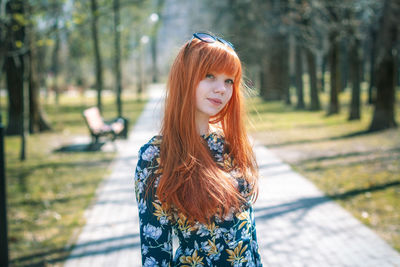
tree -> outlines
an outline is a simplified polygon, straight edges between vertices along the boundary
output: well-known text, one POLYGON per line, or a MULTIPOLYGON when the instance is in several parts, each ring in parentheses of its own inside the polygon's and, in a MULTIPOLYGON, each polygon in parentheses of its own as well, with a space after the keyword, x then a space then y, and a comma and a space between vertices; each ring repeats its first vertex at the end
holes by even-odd
POLYGON ((61 6, 59 2, 55 1, 54 1, 52 5, 52 14, 54 15, 53 20, 52 30, 54 34, 54 39, 55 39, 51 57, 51 64, 50 68, 54 81, 53 86, 53 90, 55 94, 55 100, 57 106, 59 104, 59 100, 60 90, 58 83, 58 78, 60 66, 59 53, 60 55, 60 35, 59 26, 60 14, 61 6))
POLYGON ((91 0, 91 28, 94 51, 95 65, 96 80, 97 98, 97 106, 101 112, 102 108, 102 97, 101 97, 103 86, 103 71, 102 60, 100 50, 100 44, 98 34, 98 21, 99 13, 98 9, 97 0, 91 0))
POLYGON ((330 97, 328 110, 327 115, 330 115, 339 113, 339 104, 338 95, 341 90, 340 87, 341 81, 340 77, 339 58, 340 50, 338 37, 339 33, 337 25, 339 21, 338 12, 333 5, 328 5, 327 10, 332 20, 332 25, 328 34, 329 46, 328 59, 329 63, 330 77, 330 97))
POLYGON ((263 95, 264 100, 282 100, 289 97, 289 61, 288 57, 289 47, 287 35, 279 32, 275 32, 269 36, 266 41, 269 45, 269 50, 266 56, 265 66, 264 66, 266 74, 266 81, 264 89, 265 91, 263 95))
POLYGON ((296 80, 296 86, 297 100, 297 104, 296 108, 299 109, 304 109, 305 107, 303 89, 303 67, 302 52, 302 48, 298 41, 297 41, 295 45, 295 70, 296 76, 295 74, 296 80))
POLYGON ((114 40, 115 56, 114 54, 115 62, 115 78, 116 96, 116 100, 118 117, 122 117, 122 103, 121 99, 122 89, 122 84, 121 63, 120 64, 121 59, 120 34, 120 1, 118 0, 113 0, 114 22, 114 40))
POLYGON ((356 16, 354 8, 348 10, 349 23, 347 27, 348 27, 349 54, 350 76, 352 87, 352 93, 351 98, 350 109, 349 120, 359 120, 361 117, 360 104, 361 92, 360 88, 361 76, 361 52, 360 54, 361 46, 361 41, 359 35, 359 30, 357 29, 356 16))
POLYGON ((22 133, 23 125, 23 111, 26 100, 30 105, 26 107, 29 111, 29 128, 30 132, 34 132, 43 131, 51 129, 40 106, 36 61, 37 57, 36 48, 36 34, 33 21, 33 12, 30 3, 26 1, 13 0, 8 2, 6 6, 9 22, 7 34, 7 51, 5 63, 6 69, 8 96, 8 121, 7 134, 13 135, 22 133), (24 86, 29 88, 24 94, 24 86), (23 77, 26 72, 26 78, 23 77))
POLYGON ((379 26, 377 52, 375 69, 377 93, 373 118, 368 131, 375 131, 395 127, 397 127, 394 110, 395 106, 395 88, 397 76, 396 75, 396 57, 395 50, 399 26, 398 25, 398 18, 400 14, 400 4, 398 0, 385 0, 384 5, 383 12, 381 16, 379 26))
POLYGON ((156 8, 156 12, 151 15, 151 20, 154 24, 151 30, 150 39, 151 50, 152 62, 152 79, 153 83, 155 83, 159 81, 159 74, 157 60, 158 55, 157 50, 158 36, 157 34, 161 25, 163 19, 161 14, 164 7, 165 1, 166 0, 157 0, 156 8))
POLYGON ((380 15, 383 9, 383 1, 369 1, 363 8, 364 12, 362 14, 363 19, 361 20, 364 25, 362 27, 365 29, 360 33, 366 36, 364 38, 366 49, 364 58, 366 62, 369 66, 368 72, 369 72, 368 100, 367 101, 368 104, 373 104, 375 100, 376 88, 376 79, 374 67, 376 63, 377 39, 380 15))
POLYGON ((351 74, 352 94, 351 98, 350 111, 349 120, 357 120, 361 118, 360 105, 360 95, 361 65, 360 46, 360 42, 359 38, 355 36, 351 43, 349 51, 350 51, 350 64, 351 74))
POLYGON ((320 42, 321 36, 320 29, 311 23, 313 23, 312 17, 314 19, 315 8, 313 8, 312 4, 304 0, 300 1, 301 8, 296 8, 297 12, 301 12, 300 15, 298 31, 301 33, 303 42, 303 49, 305 56, 307 65, 307 69, 309 77, 310 91, 310 110, 320 110, 319 92, 317 82, 317 72, 315 51, 317 51, 317 47, 320 46, 320 42))
POLYGON ((368 92, 368 104, 373 104, 374 100, 373 98, 373 94, 376 89, 375 82, 375 71, 374 73, 375 59, 376 57, 375 52, 377 48, 376 46, 377 40, 377 34, 376 25, 371 25, 370 28, 370 49, 369 53, 370 61, 370 78, 368 92))
POLYGON ((265 39, 266 43, 268 43, 267 50, 265 54, 266 58, 266 64, 265 69, 267 77, 265 87, 262 89, 265 90, 264 96, 264 100, 282 100, 290 97, 289 92, 290 77, 289 76, 289 51, 288 30, 287 26, 288 22, 285 18, 288 12, 288 0, 283 1, 270 1, 270 12, 269 16, 271 20, 272 27, 265 39))
POLYGON ((305 50, 307 64, 309 76, 310 78, 310 100, 311 98, 310 110, 316 111, 321 109, 320 104, 319 95, 319 91, 317 85, 317 80, 316 61, 314 53, 310 49, 306 47, 305 50))
POLYGON ((5 11, 1 0, 0 1, 0 78, 2 77, 2 73, 6 55, 7 43, 8 43, 6 38, 7 34, 7 23, 8 25, 7 19, 4 13, 5 13, 5 11))
MULTIPOLYGON (((46 118, 40 104, 39 83, 37 70, 38 60, 35 30, 32 23, 29 23, 27 28, 29 29, 27 35, 27 40, 29 47, 28 53, 29 71, 29 131, 30 133, 46 131, 52 129, 46 118)), ((31 7, 27 6, 28 11, 31 11, 31 7)), ((32 12, 27 12, 30 14, 32 12)))
POLYGON ((10 19, 7 29, 7 53, 5 61, 6 77, 6 81, 8 92, 8 123, 6 131, 7 135, 16 135, 21 133, 23 125, 23 93, 24 79, 23 75, 25 67, 25 63, 24 58, 27 52, 27 48, 24 44, 25 36, 25 26, 26 22, 24 16, 24 5, 22 0, 12 0, 7 3, 6 7, 6 11, 10 19))

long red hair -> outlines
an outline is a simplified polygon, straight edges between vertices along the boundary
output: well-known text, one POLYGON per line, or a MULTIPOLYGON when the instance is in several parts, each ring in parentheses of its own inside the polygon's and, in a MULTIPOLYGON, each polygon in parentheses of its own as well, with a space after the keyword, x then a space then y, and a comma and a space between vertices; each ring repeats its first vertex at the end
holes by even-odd
POLYGON ((161 131, 162 139, 160 153, 160 159, 162 170, 162 176, 157 189, 157 194, 161 202, 169 207, 174 207, 184 214, 191 221, 208 222, 215 215, 223 217, 233 210, 238 210, 245 200, 227 173, 230 170, 222 170, 214 161, 205 141, 196 130, 195 117, 196 107, 195 102, 196 89, 200 81, 205 78, 208 73, 225 73, 234 77, 233 94, 227 105, 220 112, 210 119, 210 123, 219 126, 229 147, 230 154, 234 159, 235 167, 253 188, 252 196, 256 196, 257 190, 257 164, 245 130, 243 100, 241 85, 242 69, 240 59, 233 50, 220 42, 206 43, 194 38, 190 44, 186 44, 182 47, 173 64, 168 78, 164 117, 161 131))

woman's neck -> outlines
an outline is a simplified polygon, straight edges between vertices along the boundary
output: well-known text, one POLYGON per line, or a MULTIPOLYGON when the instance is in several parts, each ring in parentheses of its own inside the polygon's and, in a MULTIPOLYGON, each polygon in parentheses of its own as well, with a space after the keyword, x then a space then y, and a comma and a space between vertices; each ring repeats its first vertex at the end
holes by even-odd
POLYGON ((209 132, 209 117, 207 116, 203 116, 200 115, 196 116, 196 126, 198 134, 201 135, 208 134, 209 132))

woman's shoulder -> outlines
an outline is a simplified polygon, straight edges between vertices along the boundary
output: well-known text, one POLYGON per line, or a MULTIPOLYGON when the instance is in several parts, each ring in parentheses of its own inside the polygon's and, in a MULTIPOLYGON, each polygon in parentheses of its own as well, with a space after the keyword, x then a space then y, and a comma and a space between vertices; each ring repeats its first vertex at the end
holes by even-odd
POLYGON ((161 145, 162 137, 161 135, 156 135, 152 137, 146 144, 146 145, 157 146, 159 147, 161 145))
POLYGON ((150 146, 155 146, 160 147, 162 139, 162 136, 160 135, 156 135, 154 136, 147 142, 143 145, 142 145, 141 149, 144 148, 146 148, 150 146))
POLYGON ((155 135, 146 143, 140 148, 139 153, 139 157, 144 160, 149 161, 153 160, 154 157, 159 155, 160 148, 162 137, 159 135, 155 135))

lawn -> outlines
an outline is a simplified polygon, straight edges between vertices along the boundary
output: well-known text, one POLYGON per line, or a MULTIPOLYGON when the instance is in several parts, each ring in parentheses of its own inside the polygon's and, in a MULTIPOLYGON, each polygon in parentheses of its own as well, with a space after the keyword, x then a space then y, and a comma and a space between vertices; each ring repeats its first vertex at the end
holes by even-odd
MULTIPOLYGON (((60 147, 86 143, 89 134, 81 113, 83 109, 95 105, 95 97, 87 98, 62 96, 58 107, 54 103, 43 105, 54 131, 44 133, 29 135, 27 139, 27 160, 23 162, 19 161, 20 137, 6 137, 5 143, 6 149, 6 166, 8 201, 9 247, 12 266, 33 266, 60 265, 68 254, 68 248, 76 239, 81 227, 85 224, 84 212, 93 200, 97 186, 110 172, 109 166, 115 155, 114 150, 86 152, 57 152, 60 147)), ((137 101, 134 96, 128 96, 123 100, 124 114, 132 125, 140 114, 145 103, 137 101)), ((112 118, 116 116, 115 99, 110 96, 104 96, 104 118, 112 118)), ((2 99, 2 108, 6 100, 2 99)), ((3 118, 5 113, 3 109, 3 118)))
MULTIPOLYGON (((340 94, 341 109, 340 114, 327 117, 325 109, 317 112, 302 110, 297 110, 292 106, 288 106, 279 101, 265 102, 256 97, 248 98, 248 109, 251 123, 249 127, 251 135, 289 164, 298 172, 310 180, 319 188, 334 199, 357 218, 371 228, 397 250, 400 252, 400 128, 371 133, 364 133, 369 126, 373 112, 373 107, 363 104, 361 120, 353 121, 348 121, 350 94, 349 90, 340 94)), ((325 108, 328 98, 327 94, 321 94, 321 101, 325 108)), ((397 100, 397 122, 400 123, 400 104, 397 100)), ((366 104, 366 93, 362 94, 362 101, 366 104)), ((400 92, 396 98, 400 99, 400 92)))

